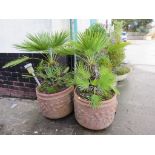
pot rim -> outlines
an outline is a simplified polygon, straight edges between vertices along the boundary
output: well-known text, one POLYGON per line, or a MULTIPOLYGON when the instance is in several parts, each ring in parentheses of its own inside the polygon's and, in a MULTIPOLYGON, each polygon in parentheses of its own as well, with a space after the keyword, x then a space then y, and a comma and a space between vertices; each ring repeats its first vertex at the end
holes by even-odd
POLYGON ((54 96, 61 95, 64 93, 66 93, 70 91, 74 90, 74 86, 71 86, 67 88, 62 91, 55 93, 49 94, 43 93, 38 91, 39 86, 37 86, 36 89, 36 93, 42 96, 43 96, 47 97, 46 96, 50 97, 54 96))
POLYGON ((117 77, 128 75, 130 72, 128 72, 128 73, 120 75, 117 75, 117 77))
MULTIPOLYGON (((79 101, 80 99, 81 103, 79 104, 82 104, 86 106, 91 107, 90 103, 91 102, 87 100, 82 98, 76 93, 77 87, 75 87, 74 92, 74 100, 76 96, 76 99, 77 97, 79 101)), ((99 106, 99 108, 105 106, 105 104, 107 104, 115 99, 117 95, 115 94, 112 98, 104 101, 100 101, 103 103, 99 106)))
POLYGON ((121 75, 116 74, 116 76, 121 76, 130 74, 132 71, 132 67, 130 66, 126 66, 131 70, 129 72, 121 75))

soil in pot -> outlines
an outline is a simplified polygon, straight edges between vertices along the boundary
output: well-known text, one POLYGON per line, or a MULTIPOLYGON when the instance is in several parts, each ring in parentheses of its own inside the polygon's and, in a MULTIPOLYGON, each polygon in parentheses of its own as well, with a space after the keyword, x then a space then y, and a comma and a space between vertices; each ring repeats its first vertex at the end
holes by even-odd
POLYGON ((89 101, 78 95, 78 92, 76 88, 74 91, 74 107, 75 117, 79 124, 86 128, 94 130, 100 130, 106 128, 111 125, 114 119, 115 114, 117 106, 117 99, 115 94, 111 99, 110 99, 103 101, 102 102, 100 106, 96 108, 92 108, 89 101))
POLYGON ((43 115, 44 116, 51 119, 56 119, 64 117, 70 114, 73 110, 73 101, 72 103, 73 93, 74 87, 73 86, 62 90, 59 92, 54 93, 50 94, 47 94, 40 92, 38 88, 36 88, 37 99, 42 113, 43 115))

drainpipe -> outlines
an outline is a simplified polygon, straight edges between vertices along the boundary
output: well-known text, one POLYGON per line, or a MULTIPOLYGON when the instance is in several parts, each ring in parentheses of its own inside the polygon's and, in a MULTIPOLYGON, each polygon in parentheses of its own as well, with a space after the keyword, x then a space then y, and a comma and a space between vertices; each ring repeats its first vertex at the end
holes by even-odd
MULTIPOLYGON (((77 19, 70 19, 70 32, 71 40, 76 40, 77 32, 78 31, 77 24, 77 19)), ((76 60, 77 62, 76 57, 76 55, 72 56, 68 56, 68 65, 70 66, 71 70, 74 70, 76 65, 76 60)))

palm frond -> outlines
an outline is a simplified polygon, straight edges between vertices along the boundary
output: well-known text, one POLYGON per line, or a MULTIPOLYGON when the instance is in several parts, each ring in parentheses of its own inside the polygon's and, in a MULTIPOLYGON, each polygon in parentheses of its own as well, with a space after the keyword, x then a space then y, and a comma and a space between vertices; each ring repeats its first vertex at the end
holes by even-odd
POLYGON ((100 26, 102 25, 95 25, 92 27, 88 28, 85 32, 81 33, 80 32, 77 36, 77 40, 71 43, 71 44, 73 48, 73 52, 74 50, 76 54, 82 56, 93 57, 104 48, 107 47, 108 42, 109 42, 106 31, 105 31, 103 27, 100 26))
POLYGON ((98 106, 101 105, 102 97, 98 95, 94 94, 91 96, 91 106, 94 108, 100 107, 98 106))
POLYGON ((119 42, 121 43, 110 44, 108 48, 108 55, 110 59, 113 66, 114 67, 119 66, 121 64, 125 57, 124 47, 128 45, 128 43, 123 42, 119 42))
POLYGON ((77 76, 75 78, 75 82, 77 86, 80 90, 87 90, 89 87, 89 83, 90 85, 89 80, 80 78, 81 77, 77 76))
POLYGON ((86 67, 81 63, 80 62, 77 66, 75 74, 75 82, 77 86, 80 90, 85 90, 89 88, 89 86, 90 82, 89 82, 91 74, 90 73, 86 67))
POLYGON ((58 33, 60 32, 56 32, 55 34, 51 34, 49 35, 50 41, 50 47, 54 49, 55 48, 59 47, 65 44, 69 39, 69 33, 62 31, 63 32, 58 33))
POLYGON ((35 35, 29 34, 27 36, 27 41, 26 39, 23 43, 19 44, 17 44, 14 46, 18 49, 26 51, 45 51, 49 49, 50 45, 50 38, 48 33, 40 33, 36 34, 33 34, 35 35))
POLYGON ((76 73, 76 75, 84 79, 90 79, 91 75, 89 71, 85 65, 84 67, 84 64, 80 62, 77 64, 76 73))
MULTIPOLYGON (((94 35, 96 33, 100 33, 104 36, 107 36, 107 33, 103 25, 99 23, 95 23, 97 24, 93 24, 93 25, 89 27, 89 31, 90 29, 93 33, 94 31, 94 35)), ((87 31, 87 30, 86 29, 86 31, 87 31)))
POLYGON ((63 45, 55 48, 54 50, 55 50, 57 54, 64 56, 69 55, 73 55, 77 53, 78 52, 75 48, 74 46, 75 42, 76 41, 69 41, 71 42, 67 42, 63 45))
POLYGON ((111 87, 114 85, 115 81, 115 77, 113 73, 112 73, 106 68, 102 66, 99 71, 100 75, 99 79, 97 81, 97 85, 100 90, 102 90, 102 92, 107 92, 111 91, 111 87))
POLYGON ((91 57, 98 53, 99 52, 105 47, 106 47, 106 41, 107 43, 106 37, 102 35, 103 34, 98 32, 94 33, 94 31, 88 30, 84 33, 82 33, 78 34, 77 41, 77 43, 75 45, 77 50, 78 48, 81 53, 86 55, 87 56, 91 57))
POLYGON ((53 49, 57 48, 63 45, 67 41, 69 37, 68 38, 69 34, 67 32, 63 32, 63 31, 59 33, 58 32, 54 33, 55 34, 45 32, 43 33, 33 34, 35 35, 29 34, 27 36, 27 41, 26 39, 23 43, 19 44, 16 44, 15 47, 21 50, 30 51, 38 51, 47 52, 50 48, 53 49))
POLYGON ((26 56, 22 56, 24 57, 21 57, 12 61, 9 62, 2 67, 5 68, 6 68, 15 66, 24 62, 30 59, 32 59, 26 56))
POLYGON ((108 49, 108 51, 112 52, 110 51, 116 51, 122 49, 123 49, 128 45, 130 44, 127 42, 122 42, 118 43, 112 44, 113 43, 109 44, 108 49))

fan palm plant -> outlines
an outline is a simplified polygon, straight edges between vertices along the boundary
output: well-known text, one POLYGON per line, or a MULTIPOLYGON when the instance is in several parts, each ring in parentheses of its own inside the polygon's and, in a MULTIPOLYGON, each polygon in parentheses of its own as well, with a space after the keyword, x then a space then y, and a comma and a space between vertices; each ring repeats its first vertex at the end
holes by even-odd
MULTIPOLYGON (((35 71, 36 76, 42 79, 43 79, 44 83, 41 85, 40 90, 47 93, 52 93, 57 92, 60 87, 66 87, 69 85, 65 82, 71 83, 71 78, 72 80, 70 73, 68 73, 68 67, 66 67, 66 68, 58 63, 58 55, 62 55, 66 54, 62 51, 64 45, 68 43, 69 38, 69 34, 63 31, 59 33, 57 31, 55 34, 49 33, 42 33, 31 35, 33 34, 28 34, 27 36, 27 40, 20 44, 16 44, 15 47, 20 50, 24 50, 24 51, 41 53, 43 55, 44 59, 39 59, 40 63, 39 64, 36 68, 35 71), (52 86, 53 88, 50 87, 52 86)), ((22 57, 17 59, 10 62, 3 66, 3 68, 15 66, 31 59, 37 59, 39 58, 32 58, 25 56, 22 57)))
POLYGON ((116 95, 118 91, 114 85, 115 83, 115 76, 110 69, 111 64, 109 58, 106 53, 106 49, 109 44, 109 37, 102 25, 98 24, 95 24, 88 29, 84 32, 77 35, 77 41, 71 43, 72 51, 74 51, 79 60, 76 67, 75 74, 75 83, 77 87, 74 92, 74 105, 75 117, 79 124, 89 129, 98 130, 103 129, 109 126, 112 122, 114 118, 116 110, 117 104, 117 100, 116 95))
MULTIPOLYGON (((33 34, 28 34, 27 36, 27 40, 20 44, 15 44, 15 48, 26 51, 31 52, 38 52, 46 56, 46 61, 47 59, 48 63, 53 63, 54 59, 55 61, 57 57, 56 56, 57 54, 61 54, 61 51, 58 49, 66 44, 69 38, 69 34, 65 32, 61 31, 63 32, 58 33, 57 31, 55 34, 49 33, 43 32, 45 33, 40 33, 32 35, 33 34)), ((24 56, 24 57, 17 59, 6 64, 3 68, 10 67, 21 63, 28 60, 28 59, 32 59, 27 57, 24 56)))
POLYGON ((103 53, 103 49, 107 48, 107 47, 109 43, 109 38, 107 33, 103 27, 103 26, 99 24, 95 24, 88 29, 84 32, 77 35, 77 40, 70 43, 69 51, 74 51, 74 52, 79 59, 79 63, 77 63, 77 67, 75 73, 75 83, 77 86, 78 91, 80 96, 89 100, 93 108, 94 107, 98 107, 100 104, 102 100, 106 100, 111 98, 117 91, 115 87, 113 85, 115 81, 115 77, 111 72, 110 70, 100 65, 101 58, 105 58, 105 54, 103 53))

